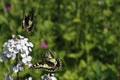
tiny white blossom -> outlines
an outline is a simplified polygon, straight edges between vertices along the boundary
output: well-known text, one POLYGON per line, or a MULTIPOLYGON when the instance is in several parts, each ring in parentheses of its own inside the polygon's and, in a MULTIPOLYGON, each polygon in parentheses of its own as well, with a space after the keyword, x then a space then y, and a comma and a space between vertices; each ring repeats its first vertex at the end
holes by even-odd
POLYGON ((6 56, 3 55, 5 54, 0 54, 1 58, 0 56, 0 62, 4 62, 2 61, 6 60, 6 56))
POLYGON ((22 53, 24 54, 21 54, 21 57, 24 58, 26 57, 26 54, 22 53))
POLYGON ((22 65, 24 64, 20 61, 18 64, 11 67, 11 70, 15 72, 16 73, 19 71, 24 71, 24 69, 22 65))
POLYGON ((33 65, 30 63, 29 62, 28 67, 31 67, 33 65))
POLYGON ((29 46, 32 47, 33 47, 33 45, 30 41, 29 43, 29 46))
POLYGON ((51 79, 53 80, 57 80, 57 78, 53 75, 55 74, 51 74, 51 79))
POLYGON ((18 67, 13 67, 13 70, 16 74, 19 70, 18 67))
POLYGON ((28 48, 31 53, 32 49, 29 47, 30 48, 28 48))
POLYGON ((24 80, 33 80, 33 79, 30 75, 30 77, 27 77, 29 78, 24 80))
POLYGON ((31 56, 27 56, 28 61, 31 61, 32 59, 32 57, 31 56))
POLYGON ((3 45, 3 47, 7 46, 8 44, 6 41, 3 45))
POLYGON ((8 74, 5 74, 5 80, 13 80, 12 76, 8 74))
POLYGON ((12 38, 15 38, 17 36, 14 34, 13 33, 12 38))
POLYGON ((29 54, 29 50, 25 50, 27 51, 23 52, 27 55, 29 54))
POLYGON ((44 80, 57 80, 57 78, 53 75, 55 74, 43 74, 45 75, 41 76, 41 79, 44 80))
POLYGON ((24 36, 18 35, 21 39, 25 37, 24 36))
POLYGON ((27 46, 23 46, 22 48, 24 51, 28 50, 28 47, 27 46))
POLYGON ((32 58, 31 56, 27 56, 23 58, 22 57, 22 62, 26 65, 32 64, 29 62, 33 59, 32 58))
POLYGON ((12 55, 13 54, 6 54, 6 55, 9 59, 12 55))
POLYGON ((18 50, 22 48, 23 47, 19 44, 17 44, 16 47, 18 50))

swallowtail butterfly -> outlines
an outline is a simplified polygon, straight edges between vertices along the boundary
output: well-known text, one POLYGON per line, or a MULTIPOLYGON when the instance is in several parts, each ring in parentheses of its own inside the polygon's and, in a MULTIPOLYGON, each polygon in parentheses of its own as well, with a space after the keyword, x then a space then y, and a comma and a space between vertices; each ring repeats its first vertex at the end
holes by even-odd
POLYGON ((49 49, 49 51, 48 49, 44 55, 43 59, 37 63, 36 63, 30 67, 33 69, 42 69, 49 72, 54 72, 58 71, 61 66, 62 65, 60 60, 55 58, 52 51, 49 49))
POLYGON ((32 11, 31 10, 27 16, 25 13, 25 9, 23 12, 23 18, 22 25, 22 29, 23 31, 26 30, 29 32, 31 32, 33 28, 34 20, 34 12, 32 11))

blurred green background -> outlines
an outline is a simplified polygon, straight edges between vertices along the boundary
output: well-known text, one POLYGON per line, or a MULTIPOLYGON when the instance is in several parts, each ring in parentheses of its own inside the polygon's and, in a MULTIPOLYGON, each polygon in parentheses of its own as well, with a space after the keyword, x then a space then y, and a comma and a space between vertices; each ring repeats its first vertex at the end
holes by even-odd
MULTIPOLYGON (((120 41, 120 1, 118 0, 0 0, 0 52, 2 52, 2 47, 3 43, 9 39, 10 39, 12 34, 19 34, 29 38, 30 41, 33 42, 34 46, 33 51, 31 54, 32 58, 33 56, 32 63, 38 62, 41 58, 41 56, 45 50, 49 48, 53 50, 55 53, 56 57, 61 59, 63 64, 62 69, 61 67, 60 71, 56 72, 55 75, 59 80, 120 80, 120 41), (32 33, 21 33, 21 25, 23 14, 23 5, 25 5, 26 13, 30 13, 28 12, 33 9, 34 10, 35 18, 35 22, 34 29, 32 33), (46 42, 47 48, 46 47, 42 47, 41 45, 44 40, 46 42)), ((25 71, 24 72, 20 72, 20 77, 24 77, 25 75, 30 74, 35 80, 39 80, 41 75, 42 75, 47 72, 45 72, 41 70, 33 70, 25 69, 25 71)), ((8 62, 10 61, 5 61, 4 63, 0 63, 0 80, 4 80, 4 74, 8 72, 9 71, 9 67, 8 62)), ((16 75, 17 74, 12 75, 15 77, 16 75)))

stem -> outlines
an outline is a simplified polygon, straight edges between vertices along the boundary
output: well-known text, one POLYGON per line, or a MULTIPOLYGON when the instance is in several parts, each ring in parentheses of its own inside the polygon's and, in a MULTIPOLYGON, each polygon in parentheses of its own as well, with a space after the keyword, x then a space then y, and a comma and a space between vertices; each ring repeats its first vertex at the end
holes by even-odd
MULTIPOLYGON (((76 42, 75 46, 78 50, 80 47, 80 31, 81 33, 80 28, 80 22, 78 22, 75 24, 76 28, 76 32, 77 36, 76 37, 76 42)), ((80 6, 78 1, 76 0, 75 0, 76 8, 76 19, 80 20, 80 6)))
POLYGON ((118 70, 118 80, 120 80, 120 53, 118 52, 117 60, 118 70))
MULTIPOLYGON (((16 65, 19 61, 19 55, 17 53, 16 60, 16 65)), ((19 80, 19 70, 17 73, 17 80, 19 80)))
POLYGON ((19 72, 17 72, 17 80, 19 80, 19 72))
POLYGON ((5 16, 8 16, 8 14, 5 7, 4 0, 1 0, 1 2, 3 9, 5 16))

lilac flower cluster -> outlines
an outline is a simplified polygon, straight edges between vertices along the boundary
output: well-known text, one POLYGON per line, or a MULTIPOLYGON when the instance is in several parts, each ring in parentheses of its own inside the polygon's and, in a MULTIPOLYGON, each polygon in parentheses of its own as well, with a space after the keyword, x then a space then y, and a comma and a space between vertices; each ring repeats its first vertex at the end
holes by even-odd
POLYGON ((20 56, 21 61, 17 62, 17 64, 16 64, 11 67, 14 73, 15 72, 22 71, 23 69, 23 67, 21 66, 26 65, 30 67, 32 64, 31 63, 32 57, 29 55, 32 50, 31 47, 32 49, 33 45, 32 43, 28 41, 28 38, 26 38, 20 35, 16 36, 17 35, 13 35, 11 40, 10 38, 8 41, 4 43, 3 47, 3 51, 1 55, 0 61, 2 62, 7 59, 17 60, 18 56, 20 56))

